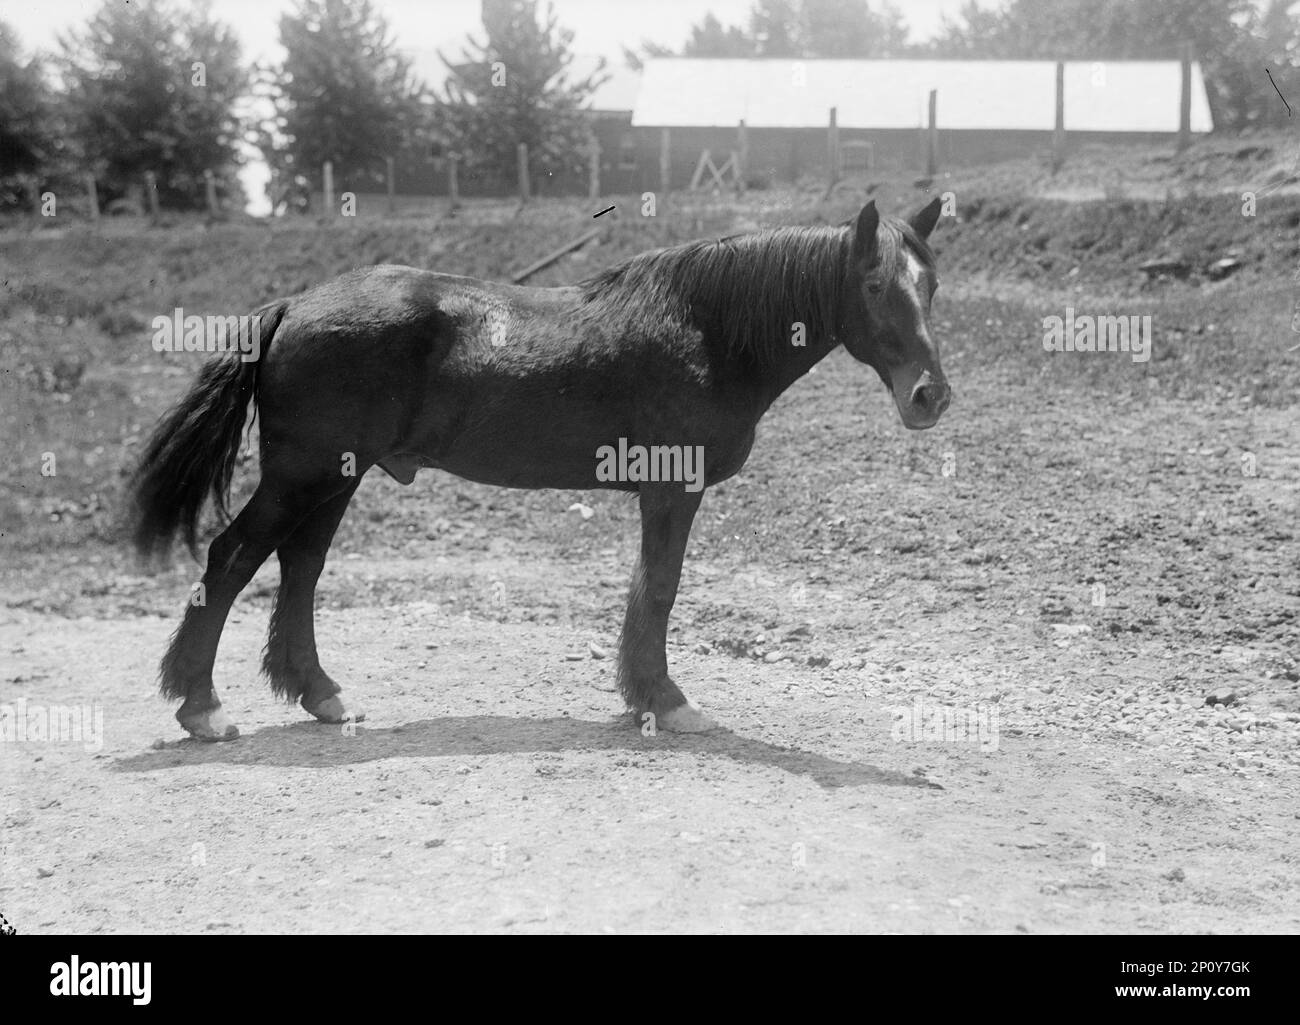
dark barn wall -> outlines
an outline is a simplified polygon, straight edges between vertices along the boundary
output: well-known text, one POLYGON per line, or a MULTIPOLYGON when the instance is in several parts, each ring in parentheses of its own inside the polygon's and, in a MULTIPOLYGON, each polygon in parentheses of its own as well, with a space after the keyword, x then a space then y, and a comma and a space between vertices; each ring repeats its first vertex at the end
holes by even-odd
MULTIPOLYGON (((748 161, 746 178, 749 184, 758 187, 796 181, 802 176, 826 177, 828 153, 826 128, 797 129, 748 129, 747 134, 748 161)), ((708 149, 713 163, 719 167, 739 146, 736 128, 675 128, 670 130, 671 188, 682 189, 688 187, 703 150, 708 149)), ((922 139, 916 130, 888 131, 842 128, 839 133, 841 144, 850 140, 864 140, 873 144, 875 168, 909 168, 923 165, 922 139)), ((660 188, 660 162, 661 128, 639 128, 638 133, 638 172, 635 178, 639 190, 651 191, 660 188)), ((711 181, 706 171, 702 181, 711 181)))
MULTIPOLYGON (((637 133, 631 128, 631 112, 616 114, 602 113, 593 118, 593 131, 600 146, 600 181, 602 194, 626 194, 637 190, 640 165, 637 147, 637 133), (630 158, 632 162, 631 168, 622 166, 630 158)), ((586 178, 582 193, 586 194, 586 178)))
MULTIPOLYGON (((793 182, 804 176, 826 179, 829 142, 826 128, 747 130, 748 163, 747 182, 757 187, 793 182)), ((938 167, 975 166, 1051 153, 1052 131, 940 129, 937 134, 938 167)), ((671 128, 670 133, 671 189, 687 189, 702 152, 709 149, 712 162, 719 167, 739 147, 736 128, 671 128)), ((839 129, 840 146, 853 139, 871 143, 873 170, 925 172, 926 132, 922 129, 839 129)), ((629 173, 630 191, 654 191, 660 189, 661 128, 640 127, 637 131, 637 171, 629 173)), ((1120 145, 1175 144, 1177 133, 1071 132, 1066 135, 1066 154, 1089 143, 1120 145)), ((702 182, 712 181, 706 171, 702 182)))
MULTIPOLYGON (((937 163, 940 170, 947 166, 969 166, 994 163, 1007 160, 1030 157, 1037 153, 1050 154, 1053 133, 1049 131, 980 130, 976 131, 940 129, 937 134, 937 163)), ((917 166, 920 171, 924 172, 924 149, 917 166)))
MULTIPOLYGON (((660 190, 660 128, 632 127, 629 112, 602 112, 592 117, 591 127, 600 147, 601 195, 637 194, 660 190)), ((748 129, 748 186, 762 188, 809 177, 825 180, 827 172, 827 130, 822 127, 795 129, 748 129)), ((1052 131, 998 131, 939 129, 937 142, 939 170, 1051 154, 1052 131)), ((704 149, 719 168, 739 146, 736 128, 671 128, 671 189, 686 190, 704 149)), ((855 139, 872 144, 873 171, 924 173, 926 134, 922 129, 839 129, 841 145, 855 139)), ((448 190, 447 161, 435 161, 424 148, 413 148, 396 159, 396 191, 399 196, 447 196, 448 190)), ((496 173, 470 171, 461 166, 458 177, 460 195, 467 198, 509 197, 518 193, 514 166, 496 173)), ((1082 146, 1095 143, 1118 145, 1175 144, 1176 133, 1069 132, 1066 138, 1066 155, 1082 146)), ((551 176, 533 175, 533 194, 540 197, 587 196, 588 176, 585 154, 580 172, 551 176)), ((383 160, 379 160, 375 171, 351 181, 336 173, 335 193, 350 191, 371 196, 383 194, 383 160)), ((317 196, 320 188, 319 173, 312 175, 317 196)))

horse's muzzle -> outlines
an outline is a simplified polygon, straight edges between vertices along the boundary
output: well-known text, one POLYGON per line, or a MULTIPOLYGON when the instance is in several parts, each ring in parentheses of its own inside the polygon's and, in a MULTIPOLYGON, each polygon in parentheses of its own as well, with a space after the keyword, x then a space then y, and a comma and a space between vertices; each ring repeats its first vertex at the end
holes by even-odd
POLYGON ((951 390, 941 374, 935 378, 927 369, 918 376, 909 389, 901 389, 895 392, 894 396, 900 417, 907 428, 914 430, 928 429, 936 424, 950 404, 951 390))

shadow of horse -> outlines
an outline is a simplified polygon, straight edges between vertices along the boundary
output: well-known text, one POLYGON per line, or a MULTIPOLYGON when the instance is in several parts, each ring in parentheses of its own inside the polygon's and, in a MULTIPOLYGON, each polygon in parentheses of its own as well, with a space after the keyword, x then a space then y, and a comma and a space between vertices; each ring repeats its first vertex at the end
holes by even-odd
POLYGON ((629 726, 632 717, 625 715, 601 723, 558 716, 545 719, 482 715, 428 719, 386 728, 324 726, 317 723, 296 723, 261 729, 229 744, 210 744, 188 738, 114 761, 114 771, 143 772, 214 763, 307 767, 341 766, 397 758, 478 757, 502 754, 619 751, 642 754, 670 751, 727 757, 743 765, 771 767, 812 780, 825 789, 853 786, 890 786, 943 789, 929 780, 862 762, 840 761, 811 752, 781 746, 723 731, 706 734, 675 734, 663 732, 647 737, 629 726))

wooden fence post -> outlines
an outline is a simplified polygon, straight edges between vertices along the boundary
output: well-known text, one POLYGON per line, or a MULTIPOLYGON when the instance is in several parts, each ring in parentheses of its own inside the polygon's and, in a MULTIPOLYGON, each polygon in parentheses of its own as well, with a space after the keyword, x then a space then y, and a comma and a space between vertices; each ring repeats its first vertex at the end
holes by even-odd
POLYGON ((334 214, 334 189, 333 166, 332 161, 325 161, 323 165, 323 183, 324 217, 333 219, 334 214))
POLYGON ((1181 84, 1178 141, 1177 146, 1179 153, 1188 147, 1190 141, 1191 79, 1191 69, 1193 50, 1193 44, 1188 40, 1182 44, 1180 49, 1181 65, 1181 84))
POLYGON ((219 214, 219 207, 214 173, 208 168, 204 173, 205 193, 206 203, 209 215, 215 217, 219 214))
POLYGON ((671 180, 671 134, 669 128, 665 127, 661 129, 659 162, 660 166, 660 199, 666 198, 670 192, 671 180))
POLYGON ((152 170, 145 173, 147 201, 151 217, 156 220, 159 216, 159 203, 156 174, 152 170))
POLYGON ((937 118, 937 89, 930 89, 928 100, 928 118, 926 172, 926 177, 933 178, 937 173, 937 143, 938 139, 937 118))
POLYGON ((448 183, 449 213, 455 212, 459 202, 458 171, 459 156, 452 154, 448 158, 448 183))
POLYGON ((519 198, 521 203, 527 203, 530 198, 530 186, 528 168, 528 149, 526 143, 518 143, 517 148, 518 182, 519 198))
POLYGON ((593 135, 590 140, 589 153, 589 200, 596 200, 600 194, 600 158, 601 154, 599 140, 593 135))
POLYGON ((1063 166, 1065 154, 1065 128, 1064 115, 1065 107, 1064 62, 1057 62, 1055 74, 1055 123, 1052 147, 1052 168, 1053 174, 1063 166))
POLYGON ((395 213, 395 160, 391 155, 385 158, 386 166, 386 178, 388 213, 391 215, 395 213))
POLYGON ((748 172, 749 154, 747 129, 745 120, 741 119, 738 124, 737 135, 737 165, 736 169, 737 187, 737 192, 742 195, 745 191, 748 172))
POLYGON ((827 144, 828 161, 827 172, 828 178, 827 195, 838 179, 839 147, 839 131, 837 121, 837 107, 831 107, 829 113, 827 144))

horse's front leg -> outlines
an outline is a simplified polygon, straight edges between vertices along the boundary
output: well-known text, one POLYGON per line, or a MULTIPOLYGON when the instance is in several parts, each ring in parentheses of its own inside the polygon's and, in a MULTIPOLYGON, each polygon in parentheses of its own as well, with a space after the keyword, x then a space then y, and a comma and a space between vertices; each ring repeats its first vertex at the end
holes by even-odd
POLYGON ((620 642, 618 680, 624 699, 642 721, 645 713, 652 713, 656 727, 678 732, 700 732, 717 727, 714 721, 690 704, 668 674, 666 654, 667 622, 675 601, 688 535, 703 492, 687 492, 681 483, 643 484, 639 493, 642 527, 642 546, 634 574, 620 642))

